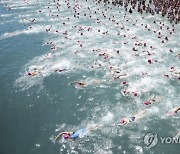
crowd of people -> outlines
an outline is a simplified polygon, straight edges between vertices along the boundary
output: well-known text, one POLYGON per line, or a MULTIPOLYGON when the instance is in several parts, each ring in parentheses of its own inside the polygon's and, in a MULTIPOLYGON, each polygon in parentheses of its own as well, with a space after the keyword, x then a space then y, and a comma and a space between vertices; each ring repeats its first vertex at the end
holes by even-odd
MULTIPOLYGON (((112 4, 115 5, 124 7, 126 11, 128 11, 131 13, 133 12, 133 9, 137 9, 137 11, 141 13, 145 12, 154 15, 155 13, 160 14, 164 17, 165 15, 169 20, 171 22, 175 22, 176 24, 179 23, 180 19, 180 1, 178 0, 112 0, 112 4), (131 8, 128 10, 128 5, 131 8)), ((96 0, 99 2, 97 3, 103 2, 107 4, 111 2, 109 0, 96 0)))
MULTIPOLYGON (((157 54, 153 52, 155 48, 153 44, 151 44, 145 40, 143 41, 139 39, 137 35, 133 36, 133 35, 126 34, 126 32, 133 30, 133 27, 128 27, 124 25, 131 20, 135 20, 132 26, 138 26, 155 36, 160 40, 163 45, 167 45, 171 37, 176 33, 176 29, 174 23, 170 26, 161 21, 159 22, 155 20, 153 22, 153 27, 140 21, 141 19, 130 19, 125 13, 123 16, 124 21, 122 22, 117 21, 114 16, 108 16, 106 12, 112 10, 112 6, 108 6, 102 10, 98 9, 94 11, 91 7, 87 7, 86 13, 80 11, 82 7, 78 1, 72 5, 69 0, 66 0, 64 5, 67 9, 72 11, 74 15, 67 18, 67 20, 60 23, 62 27, 67 27, 67 23, 73 19, 86 18, 90 20, 96 20, 95 22, 101 26, 102 26, 104 20, 109 19, 109 21, 119 32, 115 35, 118 37, 122 37, 124 40, 123 45, 129 47, 130 45, 130 37, 133 41, 132 52, 133 50, 132 56, 138 57, 142 54, 139 48, 146 48, 146 51, 142 51, 147 54, 147 63, 151 65, 160 62, 152 57, 157 54), (97 14, 102 14, 102 19, 97 16, 97 14), (158 28, 153 28, 154 26, 158 26, 158 28), (165 29, 168 31, 164 34, 165 29), (125 34, 120 34, 124 32, 125 34), (169 33, 171 35, 166 35, 169 33)), ((167 9, 166 13, 168 18, 172 21, 179 22, 179 7, 179 1, 175 0, 173 1, 169 1, 151 0, 147 1, 143 0, 113 0, 111 4, 116 5, 124 6, 129 13, 132 13, 134 8, 139 10, 137 11, 143 13, 144 11, 151 14, 158 13, 164 15, 166 14, 161 11, 167 9), (171 19, 173 15, 173 21, 171 19), (166 7, 162 6, 165 5, 166 7)), ((62 5, 59 0, 55 0, 47 5, 47 10, 49 11, 48 16, 58 20, 61 15, 60 14, 62 5), (50 5, 55 5, 56 9, 56 12, 52 12, 50 5)), ((92 53, 96 54, 105 61, 112 58, 116 56, 120 56, 121 52, 120 50, 115 50, 110 52, 106 49, 102 49, 92 49, 92 53)), ((68 41, 73 41, 68 31, 63 31, 57 28, 53 25, 49 25, 44 31, 48 33, 55 33, 63 38, 68 41)), ((72 27, 80 37, 80 38, 86 36, 86 34, 90 33, 94 30, 93 27, 90 27, 74 25, 72 27)), ((113 69, 114 66, 109 65, 111 66, 105 68, 110 70, 110 73, 115 81, 124 77, 128 77, 128 73, 119 71, 113 69)), ((51 59, 56 57, 55 51, 58 49, 57 44, 52 40, 46 44, 50 46, 52 53, 49 53, 44 56, 44 59, 51 59)), ((163 75, 168 78, 175 77, 179 78, 179 69, 173 66, 172 65, 173 69, 169 72, 163 75)), ((34 70, 28 69, 27 75, 33 77, 43 74, 43 69, 39 70, 38 68, 34 70)), ((74 39, 74 43, 78 45, 82 50, 86 45, 85 41, 79 40, 74 39)), ((109 30, 103 31, 102 32, 101 27, 99 27, 96 33, 104 35, 104 37, 109 36, 109 30)), ((55 68, 52 72, 62 73, 68 70, 65 68, 55 68)), ((103 5, 107 5, 111 2, 107 0, 94 0, 97 6, 101 2, 106 3, 103 5)), ((96 62, 94 62, 90 68, 95 69, 99 67, 103 67, 103 65, 96 62)), ((38 23, 38 19, 33 19, 30 24, 29 29, 32 29, 34 24, 38 23)), ((42 14, 43 11, 40 8, 37 13, 42 14)), ((169 52, 172 53, 174 52, 172 48, 169 48, 169 52)), ((78 50, 73 53, 78 56, 78 50)), ((148 71, 142 74, 144 75, 148 75, 148 71)), ((179 59, 179 53, 175 56, 179 59)), ((80 86, 84 86, 86 84, 79 84, 80 86)), ((127 91, 124 91, 124 94, 127 94, 127 91)), ((27 0, 23 1, 28 4, 27 0)), ((142 19, 145 17, 142 14, 142 19)), ((116 42, 113 44, 117 44, 116 42)), ((123 82, 126 83, 126 81, 123 82)))

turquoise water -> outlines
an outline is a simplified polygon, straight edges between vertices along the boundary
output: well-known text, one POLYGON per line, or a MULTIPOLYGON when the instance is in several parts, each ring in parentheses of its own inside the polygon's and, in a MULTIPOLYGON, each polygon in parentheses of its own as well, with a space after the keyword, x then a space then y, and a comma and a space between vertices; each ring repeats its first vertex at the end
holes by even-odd
POLYGON ((179 114, 174 117, 169 117, 165 115, 174 107, 179 106, 179 85, 178 74, 180 65, 178 57, 180 44, 180 28, 179 24, 174 27, 164 18, 158 15, 154 16, 145 14, 141 15, 136 12, 132 14, 124 12, 124 9, 112 6, 110 11, 108 7, 101 4, 96 5, 91 1, 86 2, 82 1, 70 1, 70 9, 64 0, 60 2, 59 13, 56 6, 52 0, 28 0, 28 4, 20 0, 0 0, 0 101, 0 118, 1 126, 0 133, 1 137, 0 144, 0 151, 2 154, 47 153, 105 153, 109 154, 114 153, 179 153, 179 144, 163 144, 159 143, 154 147, 150 149, 146 148, 142 138, 149 132, 156 132, 160 136, 175 136, 179 131, 179 114), (63 143, 62 140, 55 142, 53 138, 61 131, 75 131, 95 124, 101 124, 105 126, 91 133, 86 137, 79 139, 72 143, 63 143), (160 102, 149 107, 147 115, 135 123, 122 127, 108 127, 121 118, 131 116, 135 114, 140 110, 145 108, 144 101, 153 94, 157 97, 161 98, 160 102), (74 84, 68 84, 74 81, 82 81, 88 84, 85 88, 77 89, 74 84), (73 7, 78 4, 79 8, 78 11, 80 14, 79 18, 74 16, 73 7), (32 72, 35 67, 39 72, 35 77, 27 76, 27 72, 32 72), (139 46, 135 46, 135 43, 146 43, 148 47, 139 46), (62 72, 55 72, 56 69, 67 69, 62 72), (127 74, 119 79, 113 79, 120 75, 127 74), (129 90, 129 94, 125 95, 122 90, 129 90), (123 81, 128 82, 128 86, 122 86, 123 81), (158 39, 158 32, 161 32, 162 38, 158 39), (169 41, 162 42, 167 35, 169 41), (150 58, 152 60, 152 64, 147 63, 150 58), (132 92, 136 92, 139 96, 134 96, 132 92), (132 51, 133 46, 139 51, 132 51), (106 18, 103 17, 102 12, 106 13, 106 18), (11 6, 11 10, 7 10, 7 6, 11 6), (45 31, 52 26, 50 32, 45 31), (105 54, 108 58, 98 55, 105 54), (175 71, 172 71, 171 67, 175 67, 175 71), (153 54, 148 56, 147 51, 153 54), (165 77, 164 74, 168 74, 169 78, 165 77), (163 29, 158 29, 164 24, 163 29), (112 22, 113 16, 116 22, 112 22), (156 19, 156 24, 152 23, 156 19), (54 42, 49 45, 50 41, 54 42), (148 28, 144 28, 146 24, 148 28), (32 22, 34 18, 36 21, 32 22), (147 30, 149 27, 151 31, 147 30), (152 31, 159 31, 155 33, 152 31), (173 52, 169 51, 171 48, 173 52))

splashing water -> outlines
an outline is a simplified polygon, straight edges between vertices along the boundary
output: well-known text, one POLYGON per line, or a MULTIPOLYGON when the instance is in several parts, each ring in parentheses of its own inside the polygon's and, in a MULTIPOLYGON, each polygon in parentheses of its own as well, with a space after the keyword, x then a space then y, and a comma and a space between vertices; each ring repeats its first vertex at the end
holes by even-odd
MULTIPOLYGON (((79 0, 69 1, 32 0, 24 1, 2 0, 0 4, 6 4, 12 8, 12 10, 18 10, 24 14, 12 14, 8 15, 4 14, 0 17, 7 18, 14 16, 19 23, 29 25, 25 28, 10 32, 6 32, 0 36, 0 40, 16 37, 22 35, 45 34, 43 46, 47 46, 51 49, 46 53, 38 56, 27 62, 19 73, 19 77, 14 81, 16 88, 26 91, 30 89, 38 86, 49 89, 46 85, 46 79, 53 80, 53 76, 58 76, 59 79, 65 76, 66 84, 63 84, 64 88, 73 90, 75 94, 81 93, 80 100, 86 96, 83 103, 75 102, 76 110, 71 113, 80 121, 78 126, 69 125, 68 121, 57 126, 63 130, 67 129, 72 130, 83 128, 90 124, 96 123, 108 125, 118 122, 121 117, 129 117, 135 114, 140 110, 145 108, 144 101, 154 94, 156 98, 161 98, 160 101, 150 106, 148 114, 135 124, 123 127, 104 127, 75 143, 60 143, 60 153, 116 153, 119 151, 126 153, 144 153, 147 149, 143 148, 142 140, 143 134, 150 130, 154 130, 156 124, 167 120, 172 126, 174 130, 179 130, 179 124, 177 122, 180 118, 162 117, 171 109, 179 105, 179 70, 180 26, 171 24, 164 18, 159 15, 139 14, 135 11, 131 14, 125 12, 123 8, 99 4, 89 0, 87 2, 79 0), (81 82, 86 85, 77 88, 76 83, 81 82), (79 116, 83 111, 88 113, 85 117, 79 116)), ((166 128, 170 136, 175 132, 169 133, 170 128, 166 128)), ((66 107, 66 102, 61 101, 64 105, 63 111, 66 107)), ((56 90, 53 95, 60 95, 56 90)), ((67 92, 64 97, 70 97, 67 92)), ((41 148, 39 142, 36 147, 41 148)), ((161 132, 163 127, 156 131, 161 132)), ((4 24, 11 22, 7 20, 4 24)))

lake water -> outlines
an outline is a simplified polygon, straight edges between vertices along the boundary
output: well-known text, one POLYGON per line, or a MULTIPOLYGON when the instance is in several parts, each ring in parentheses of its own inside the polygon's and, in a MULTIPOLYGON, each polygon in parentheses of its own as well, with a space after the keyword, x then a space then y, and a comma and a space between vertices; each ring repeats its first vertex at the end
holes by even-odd
POLYGON ((147 148, 144 142, 144 137, 148 132, 153 132, 157 133, 159 137, 174 137, 180 130, 180 117, 179 113, 175 116, 167 116, 167 113, 175 107, 179 106, 179 75, 180 65, 179 60, 180 38, 180 24, 173 25, 159 15, 138 14, 135 10, 131 15, 122 8, 110 5, 97 4, 90 0, 86 1, 80 0, 59 1, 47 0, 0 0, 0 124, 0 154, 30 154, 34 153, 41 154, 57 153, 64 154, 68 153, 97 154, 117 154, 148 153, 160 154, 179 153, 180 148, 180 144, 161 143, 160 140, 156 146, 152 148, 147 148), (63 142, 63 140, 54 141, 54 137, 61 131, 74 131, 97 124, 102 124, 102 128, 90 133, 86 137, 78 139, 74 142, 63 142), (129 117, 144 109, 146 107, 148 111, 143 118, 126 126, 115 127, 111 127, 113 123, 118 122, 120 118, 129 117), (149 106, 144 106, 144 100, 153 95, 159 100, 149 106), (76 81, 86 83, 86 87, 79 87, 76 83, 69 84, 76 81), (27 76, 28 72, 36 72, 35 76, 27 76), (162 38, 157 38, 159 34, 162 38), (168 40, 164 39, 168 36, 168 40))

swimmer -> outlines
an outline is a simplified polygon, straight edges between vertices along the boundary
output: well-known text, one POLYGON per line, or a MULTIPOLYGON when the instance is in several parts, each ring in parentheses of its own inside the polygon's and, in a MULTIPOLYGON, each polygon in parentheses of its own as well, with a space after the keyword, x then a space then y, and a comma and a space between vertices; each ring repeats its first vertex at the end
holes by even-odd
POLYGON ((40 72, 36 69, 34 69, 34 70, 27 73, 28 76, 35 76, 39 74, 40 72))
POLYGON ((76 81, 69 83, 71 84, 75 84, 75 88, 81 88, 85 87, 89 85, 95 85, 99 84, 103 82, 106 82, 106 80, 93 80, 89 81, 87 82, 89 83, 76 81))
POLYGON ((126 125, 136 121, 139 119, 143 118, 145 115, 145 111, 146 113, 147 109, 145 109, 139 112, 135 115, 131 117, 127 118, 123 118, 119 120, 121 121, 118 123, 113 124, 116 126, 126 125))
POLYGON ((176 107, 174 108, 170 111, 169 111, 168 115, 173 116, 177 114, 180 110, 180 107, 176 107))
POLYGON ((144 104, 148 106, 149 105, 156 103, 154 102, 159 102, 161 99, 161 97, 156 97, 153 95, 149 97, 144 103, 144 104))
POLYGON ((45 32, 49 32, 51 30, 52 26, 51 26, 45 30, 47 31, 45 32))
POLYGON ((55 72, 62 72, 67 71, 67 69, 55 69, 55 72))
POLYGON ((44 55, 45 60, 46 59, 50 59, 53 58, 53 57, 52 53, 48 53, 44 55))
POLYGON ((87 83, 83 82, 75 81, 70 83, 71 84, 75 84, 75 88, 82 88, 87 86, 87 83))
POLYGON ((113 77, 114 80, 119 79, 123 77, 127 76, 127 74, 123 74, 118 76, 113 77))
POLYGON ((92 127, 83 128, 75 132, 62 132, 58 134, 55 138, 55 140, 56 140, 63 135, 63 138, 66 140, 72 141, 78 138, 78 137, 81 138, 87 136, 89 133, 90 132, 98 129, 103 126, 101 125, 96 125, 92 127))

